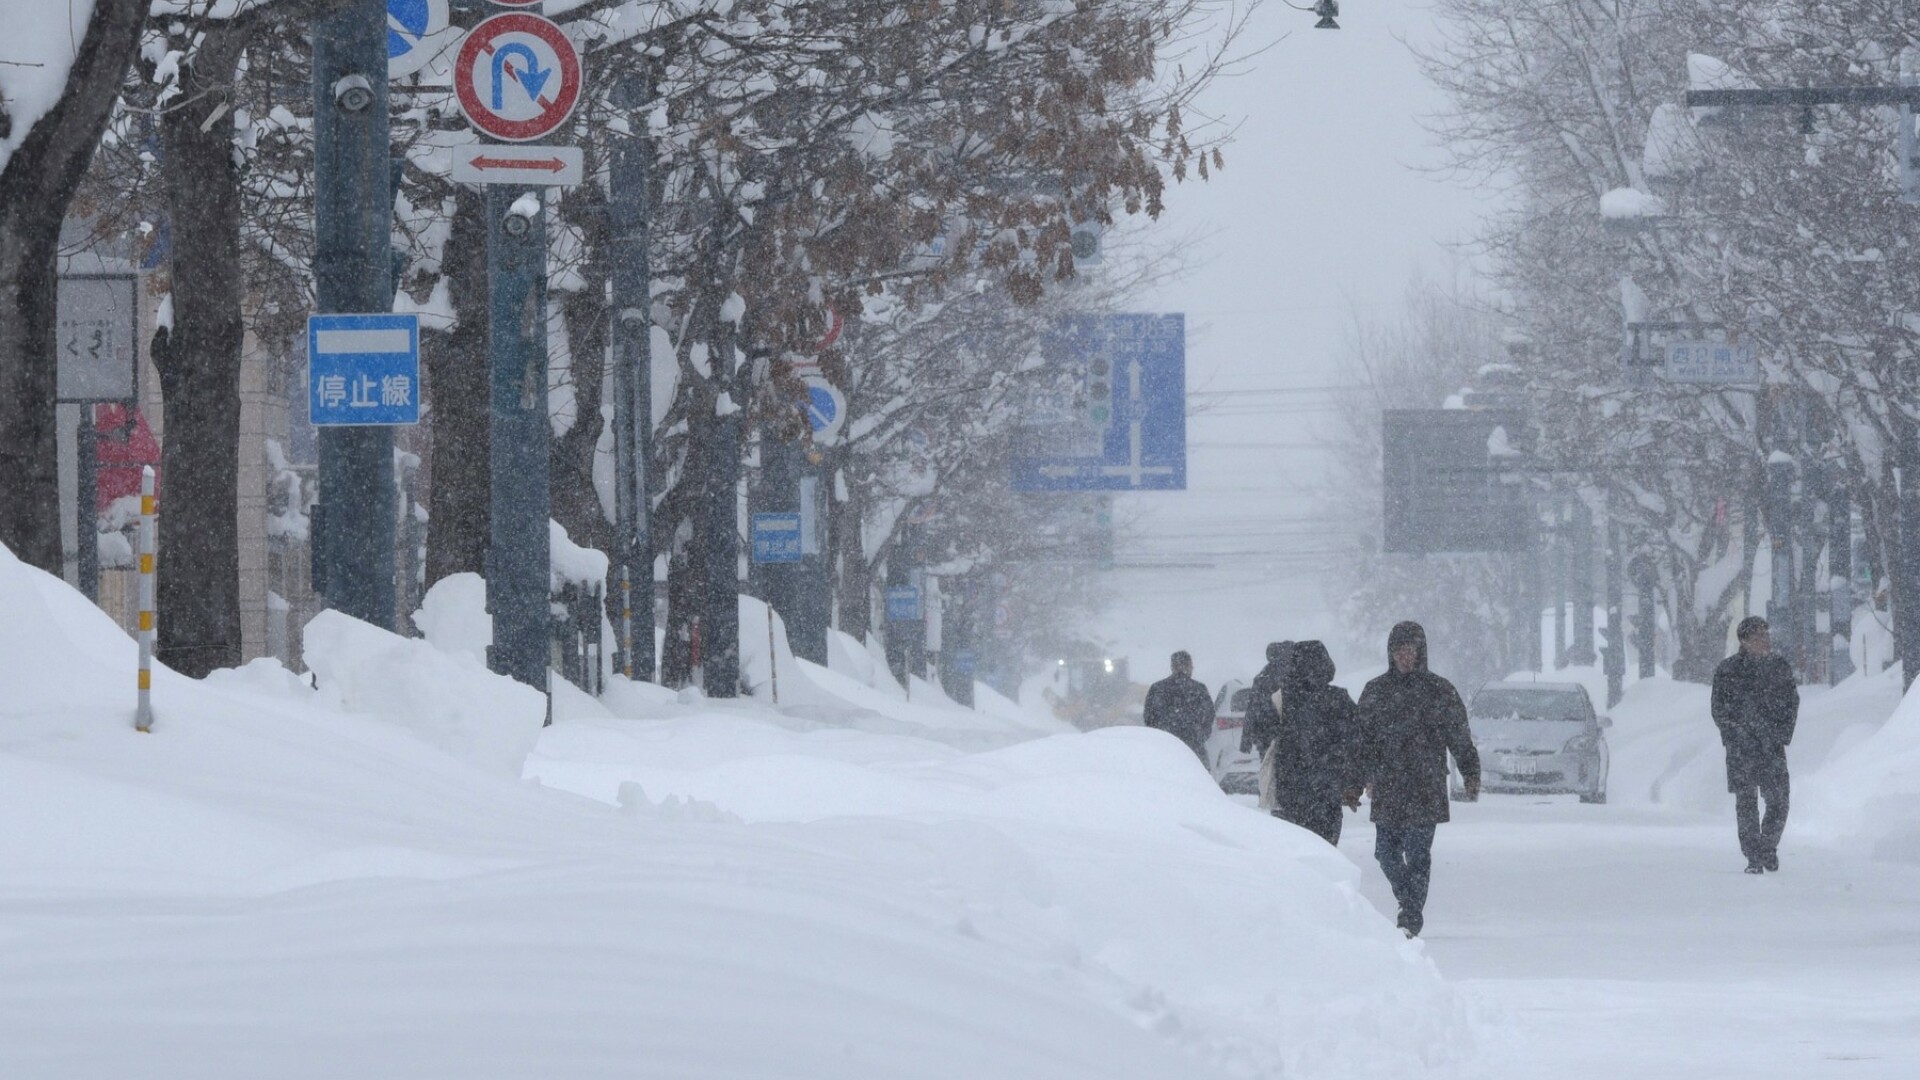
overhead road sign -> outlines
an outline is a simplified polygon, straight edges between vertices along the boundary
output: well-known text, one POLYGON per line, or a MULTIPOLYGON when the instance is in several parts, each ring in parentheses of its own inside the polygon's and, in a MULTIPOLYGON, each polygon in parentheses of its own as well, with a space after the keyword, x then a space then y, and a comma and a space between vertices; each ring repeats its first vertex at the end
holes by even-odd
POLYGON ((581 148, 535 145, 476 144, 456 148, 453 153, 451 176, 457 182, 480 184, 508 184, 524 186, 576 186, 584 179, 584 155, 581 148))
POLYGON ((449 47, 458 38, 458 31, 451 26, 448 0, 387 0, 387 30, 389 79, 399 79, 419 71, 449 47))
POLYGON ((1183 314, 1087 314, 1062 318, 1042 350, 1055 382, 1028 404, 1017 432, 1011 485, 1017 491, 1112 491, 1185 490, 1186 482, 1185 334, 1183 314))
POLYGON ((816 444, 831 446, 837 443, 846 423, 847 405, 845 394, 823 376, 809 375, 804 380, 809 391, 805 411, 816 444))
POLYGON ((1386 410, 1383 416, 1384 551, 1396 553, 1509 552, 1528 550, 1534 535, 1525 484, 1517 482, 1529 435, 1523 412, 1513 409, 1432 409, 1428 410, 1386 410))
POLYGON ((549 135, 568 119, 581 97, 582 67, 579 53, 559 25, 539 15, 513 11, 489 17, 468 32, 455 61, 453 75, 457 102, 470 123, 483 134, 508 142, 529 142, 549 135))
POLYGON ((313 426, 417 425, 420 416, 418 315, 408 314, 336 314, 310 316, 308 321, 309 377, 309 415, 313 426))
POLYGON ((801 515, 796 512, 755 513, 752 518, 752 561, 757 564, 775 564, 798 563, 803 561, 803 535, 801 515))

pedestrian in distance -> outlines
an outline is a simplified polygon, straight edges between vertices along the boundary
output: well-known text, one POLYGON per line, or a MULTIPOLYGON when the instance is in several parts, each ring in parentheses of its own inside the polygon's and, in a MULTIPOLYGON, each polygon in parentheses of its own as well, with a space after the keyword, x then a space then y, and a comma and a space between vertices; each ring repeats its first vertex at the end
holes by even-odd
POLYGON ((1466 710, 1453 684, 1428 669, 1427 641, 1423 628, 1413 621, 1394 625, 1388 638, 1389 670, 1367 683, 1358 705, 1361 764, 1358 775, 1371 797, 1371 818, 1376 827, 1376 858, 1392 887, 1399 909, 1396 923, 1410 939, 1422 932, 1432 866, 1431 851, 1437 825, 1450 821, 1447 758, 1450 752, 1464 782, 1466 799, 1477 800, 1481 783, 1479 758, 1471 739, 1466 710))
POLYGON ((1214 722, 1213 700, 1205 685, 1192 677, 1193 661, 1186 651, 1172 653, 1170 675, 1149 687, 1144 709, 1144 723, 1149 727, 1168 732, 1183 742, 1198 755, 1203 765, 1207 764, 1205 744, 1214 722))
POLYGON ((1288 660, 1280 719, 1274 739, 1273 815, 1312 831, 1337 847, 1342 828, 1342 803, 1358 806, 1357 708, 1347 690, 1330 684, 1337 670, 1324 644, 1314 639, 1295 644, 1288 660))
POLYGON ((1729 792, 1735 796, 1737 835, 1748 875, 1779 870, 1778 849, 1789 811, 1790 783, 1786 749, 1795 734, 1799 701, 1796 682, 1788 659, 1770 651, 1770 627, 1762 617, 1745 618, 1737 627, 1738 650, 1717 666, 1712 683, 1711 712, 1725 749, 1729 792), (1765 801, 1765 817, 1761 817, 1760 802, 1765 801))
POLYGON ((1281 701, 1288 664, 1294 645, 1291 641, 1269 643, 1266 650, 1267 664, 1255 677, 1249 687, 1248 705, 1244 715, 1241 751, 1253 754, 1259 762, 1259 807, 1273 811, 1273 758, 1269 753, 1279 729, 1281 701))

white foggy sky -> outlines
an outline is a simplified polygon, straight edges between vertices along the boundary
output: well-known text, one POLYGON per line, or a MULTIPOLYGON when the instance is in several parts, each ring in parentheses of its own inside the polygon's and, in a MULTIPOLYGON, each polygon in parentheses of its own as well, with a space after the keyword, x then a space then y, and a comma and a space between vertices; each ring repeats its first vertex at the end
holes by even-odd
MULTIPOLYGON (((1213 409, 1191 417, 1188 492, 1120 497, 1120 555, 1212 559, 1216 569, 1122 570, 1113 576, 1121 598, 1099 629, 1144 682, 1164 674, 1167 653, 1182 646, 1195 652, 1197 675, 1211 684, 1255 671, 1269 639, 1321 637, 1342 657, 1339 628, 1328 607, 1315 560, 1344 542, 1300 492, 1321 486, 1326 396, 1298 390, 1353 382, 1338 365, 1340 346, 1356 311, 1390 314, 1416 268, 1439 271, 1460 258, 1445 245, 1470 237, 1488 196, 1420 169, 1440 160, 1433 138, 1419 122, 1443 103, 1418 70, 1406 43, 1433 40, 1436 22, 1425 4, 1348 0, 1337 31, 1315 31, 1312 16, 1271 1, 1259 12, 1250 41, 1280 41, 1202 99, 1206 111, 1240 123, 1224 169, 1210 181, 1176 186, 1155 237, 1200 236, 1190 272, 1143 295, 1139 308, 1188 314, 1188 384, 1194 406, 1213 409)), ((1383 662, 1365 650, 1352 661, 1371 667, 1383 662)), ((1363 673, 1343 662, 1341 682, 1363 673)))

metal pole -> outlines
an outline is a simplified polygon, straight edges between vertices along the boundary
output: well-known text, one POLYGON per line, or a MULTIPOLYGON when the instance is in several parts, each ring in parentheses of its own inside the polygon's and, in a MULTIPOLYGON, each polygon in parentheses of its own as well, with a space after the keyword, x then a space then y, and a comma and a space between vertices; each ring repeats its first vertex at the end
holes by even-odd
POLYGON ((1853 606, 1852 517, 1851 497, 1841 470, 1837 465, 1832 472, 1833 484, 1828 493, 1829 537, 1829 587, 1831 657, 1829 673, 1830 684, 1837 685, 1854 672, 1850 650, 1853 606))
POLYGON ((1607 526, 1606 575, 1606 647, 1604 651, 1604 666, 1607 683, 1607 707, 1612 708, 1622 699, 1625 670, 1625 629, 1623 623, 1622 539, 1619 525, 1610 518, 1607 526))
POLYGON ((772 704, 778 706, 779 702, 775 626, 775 614, 772 605, 767 606, 767 635, 769 654, 769 664, 772 704))
POLYGON ((1894 600, 1897 647, 1903 668, 1903 684, 1910 687, 1920 671, 1920 427, 1912 419, 1898 414, 1899 510, 1898 549, 1891 572, 1895 595, 1894 600))
POLYGON ((653 682, 656 677, 654 629, 655 585, 648 478, 652 433, 650 279, 648 212, 653 144, 644 134, 648 122, 640 112, 650 95, 644 76, 631 72, 623 75, 614 92, 614 104, 628 115, 632 134, 612 139, 609 154, 609 216, 611 255, 610 308, 614 366, 614 421, 616 547, 614 558, 623 582, 623 616, 618 667, 630 677, 653 682))
MULTIPOLYGON (((387 62, 387 5, 385 0, 345 0, 314 22, 315 253, 316 309, 319 313, 383 313, 392 310, 390 155, 387 62)), ((391 429, 383 427, 327 427, 318 432, 321 509, 313 542, 314 578, 324 589, 329 606, 386 629, 395 626, 394 555, 396 531, 391 429)))
POLYGON ((1794 564, 1792 488, 1796 469, 1793 459, 1783 451, 1775 450, 1766 463, 1766 523, 1768 527, 1772 593, 1765 616, 1771 628, 1776 649, 1796 662, 1796 671, 1801 670, 1798 634, 1799 627, 1794 608, 1795 568, 1794 564))
POLYGON ((493 617, 493 642, 488 654, 490 669, 544 692, 548 689, 549 641, 550 516, 545 213, 540 190, 494 184, 487 191, 490 304, 491 440, 491 524, 487 560, 488 608, 493 617))
POLYGON ((96 405, 89 402, 79 405, 80 418, 76 439, 76 574, 79 591, 91 601, 99 603, 98 501, 98 436, 95 418, 96 405))
POLYGON ((1575 496, 1572 526, 1574 539, 1571 605, 1573 609, 1572 641, 1567 659, 1568 666, 1589 666, 1595 662, 1594 639, 1595 526, 1591 512, 1583 500, 1575 496))
POLYGON ((139 585, 137 698, 135 724, 137 731, 151 731, 153 720, 151 700, 151 674, 155 634, 155 590, 157 526, 154 469, 145 465, 142 472, 138 559, 139 585))

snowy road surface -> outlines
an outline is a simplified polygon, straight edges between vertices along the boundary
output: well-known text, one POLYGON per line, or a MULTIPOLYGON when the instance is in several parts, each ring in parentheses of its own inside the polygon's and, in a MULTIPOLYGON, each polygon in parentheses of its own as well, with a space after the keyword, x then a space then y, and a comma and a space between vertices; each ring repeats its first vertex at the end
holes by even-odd
MULTIPOLYGON (((1920 869, 1860 860, 1797 844, 1790 828, 1779 874, 1749 878, 1734 841, 1730 807, 1725 819, 1687 816, 1656 809, 1581 805, 1570 798, 1491 796, 1478 805, 1456 806, 1455 821, 1439 830, 1433 888, 1423 941, 1444 976, 1510 1022, 1514 1042, 1489 1049, 1489 1069, 1503 1077, 1610 1078, 1911 1078, 1920 1075, 1920 869)), ((1351 815, 1340 850, 1367 867, 1362 892, 1389 916, 1395 907, 1385 881, 1372 862, 1373 829, 1351 815)))

